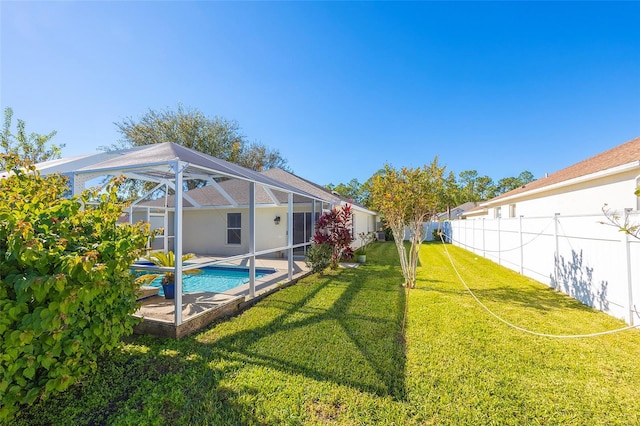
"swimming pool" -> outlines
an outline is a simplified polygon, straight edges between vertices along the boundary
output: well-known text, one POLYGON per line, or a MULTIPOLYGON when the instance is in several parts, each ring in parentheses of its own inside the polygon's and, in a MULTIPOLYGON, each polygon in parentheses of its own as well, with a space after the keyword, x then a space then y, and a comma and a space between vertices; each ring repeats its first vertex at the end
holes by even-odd
MULTIPOLYGON (((249 268, 245 267, 229 266, 218 265, 198 268, 204 272, 202 274, 192 275, 183 275, 183 293, 206 292, 212 292, 221 293, 249 282, 249 268)), ((277 271, 272 268, 256 268, 256 279, 275 273, 277 271)), ((161 284, 162 277, 160 277, 147 285, 161 288, 159 295, 164 296, 161 284)), ((136 271, 136 275, 142 275, 141 271, 136 271)))

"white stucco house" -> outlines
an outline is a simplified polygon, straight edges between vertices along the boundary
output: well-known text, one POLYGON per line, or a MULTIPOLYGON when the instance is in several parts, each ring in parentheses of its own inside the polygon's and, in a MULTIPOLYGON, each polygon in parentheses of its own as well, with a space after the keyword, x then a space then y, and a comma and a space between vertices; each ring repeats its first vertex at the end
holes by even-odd
MULTIPOLYGON (((183 251, 206 255, 232 256, 248 252, 249 246, 249 192, 247 183, 236 179, 230 179, 187 191, 189 198, 183 202, 183 251)), ((352 213, 352 234, 354 238, 353 247, 357 248, 361 244, 356 235, 362 232, 371 232, 375 230, 376 214, 321 186, 279 168, 275 168, 259 173, 273 180, 297 189, 314 197, 314 199, 297 194, 292 197, 292 215, 293 243, 296 254, 303 254, 306 248, 299 245, 309 243, 314 232, 314 224, 320 215, 336 206, 350 205, 352 213)), ((256 226, 260 232, 256 233, 256 252, 268 251, 287 246, 288 214, 288 194, 281 191, 258 186, 255 193, 256 207, 256 226)), ((149 201, 141 200, 130 207, 131 221, 147 220, 155 227, 168 229, 166 233, 155 239, 154 249, 166 249, 169 245, 172 232, 174 197, 170 196, 149 201)), ((277 257, 283 257, 283 249, 269 253, 277 257)))
POLYGON ((592 157, 529 183, 521 187, 479 204, 479 206, 463 213, 462 218, 470 219, 477 218, 504 218, 542 216, 550 216, 558 213, 565 215, 590 214, 600 212, 605 203, 612 210, 632 209, 636 210, 640 209, 640 198, 634 195, 635 188, 640 185, 640 136, 592 157))
POLYGON ((480 203, 478 207, 465 212, 460 220, 451 221, 451 239, 454 244, 550 286, 575 298, 585 304, 622 319, 632 326, 640 321, 640 272, 637 261, 640 255, 640 239, 619 231, 620 224, 640 224, 640 198, 634 194, 640 183, 640 141, 639 137, 492 199, 480 203))

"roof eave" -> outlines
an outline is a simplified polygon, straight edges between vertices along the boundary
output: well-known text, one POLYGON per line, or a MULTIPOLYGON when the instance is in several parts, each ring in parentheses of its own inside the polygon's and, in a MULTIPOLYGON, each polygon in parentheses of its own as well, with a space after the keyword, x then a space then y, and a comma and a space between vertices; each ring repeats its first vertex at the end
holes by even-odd
POLYGON ((589 174, 581 176, 531 190, 522 192, 509 196, 503 197, 493 200, 489 200, 480 204, 480 207, 484 207, 486 208, 512 201, 527 196, 534 195, 586 182, 597 179, 627 172, 640 167, 640 159, 632 162, 621 165, 589 174))

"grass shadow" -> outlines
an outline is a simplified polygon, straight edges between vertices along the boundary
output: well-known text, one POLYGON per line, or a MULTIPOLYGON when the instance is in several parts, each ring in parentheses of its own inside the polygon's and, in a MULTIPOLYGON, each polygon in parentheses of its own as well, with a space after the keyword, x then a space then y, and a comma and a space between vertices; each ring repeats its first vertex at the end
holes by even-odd
MULTIPOLYGON (((404 387, 405 347, 399 337, 404 294, 399 288, 390 289, 388 285, 374 285, 368 277, 372 268, 362 267, 357 269, 345 269, 326 277, 305 296, 289 306, 277 297, 271 297, 255 307, 282 309, 281 313, 263 326, 250 328, 210 341, 215 351, 224 351, 224 357, 252 364, 276 369, 289 374, 301 374, 315 380, 328 381, 383 396, 389 395, 397 399, 403 399, 407 393, 404 387)), ((386 273, 374 267, 376 275, 386 277, 386 273)), ((201 340, 208 341, 207 333, 203 333, 201 340)))

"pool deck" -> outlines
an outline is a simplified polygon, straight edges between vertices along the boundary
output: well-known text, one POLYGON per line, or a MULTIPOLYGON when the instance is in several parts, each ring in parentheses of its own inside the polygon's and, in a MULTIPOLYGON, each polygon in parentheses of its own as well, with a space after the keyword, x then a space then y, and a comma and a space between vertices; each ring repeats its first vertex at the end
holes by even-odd
MULTIPOLYGON (((221 293, 205 292, 188 293, 182 295, 182 324, 177 327, 174 323, 175 313, 174 300, 155 295, 142 299, 140 308, 134 315, 144 320, 134 328, 136 333, 151 334, 165 337, 180 338, 204 328, 219 318, 235 314, 245 309, 270 294, 282 288, 293 284, 310 273, 304 261, 300 259, 294 259, 292 280, 288 280, 288 259, 256 258, 256 268, 273 268, 277 272, 256 279, 255 286, 255 298, 249 298, 249 283, 242 285, 221 293)), ((212 256, 198 256, 190 261, 205 264, 212 261, 225 258, 212 256)), ((248 266, 248 259, 244 259, 222 263, 219 265, 248 266)))

